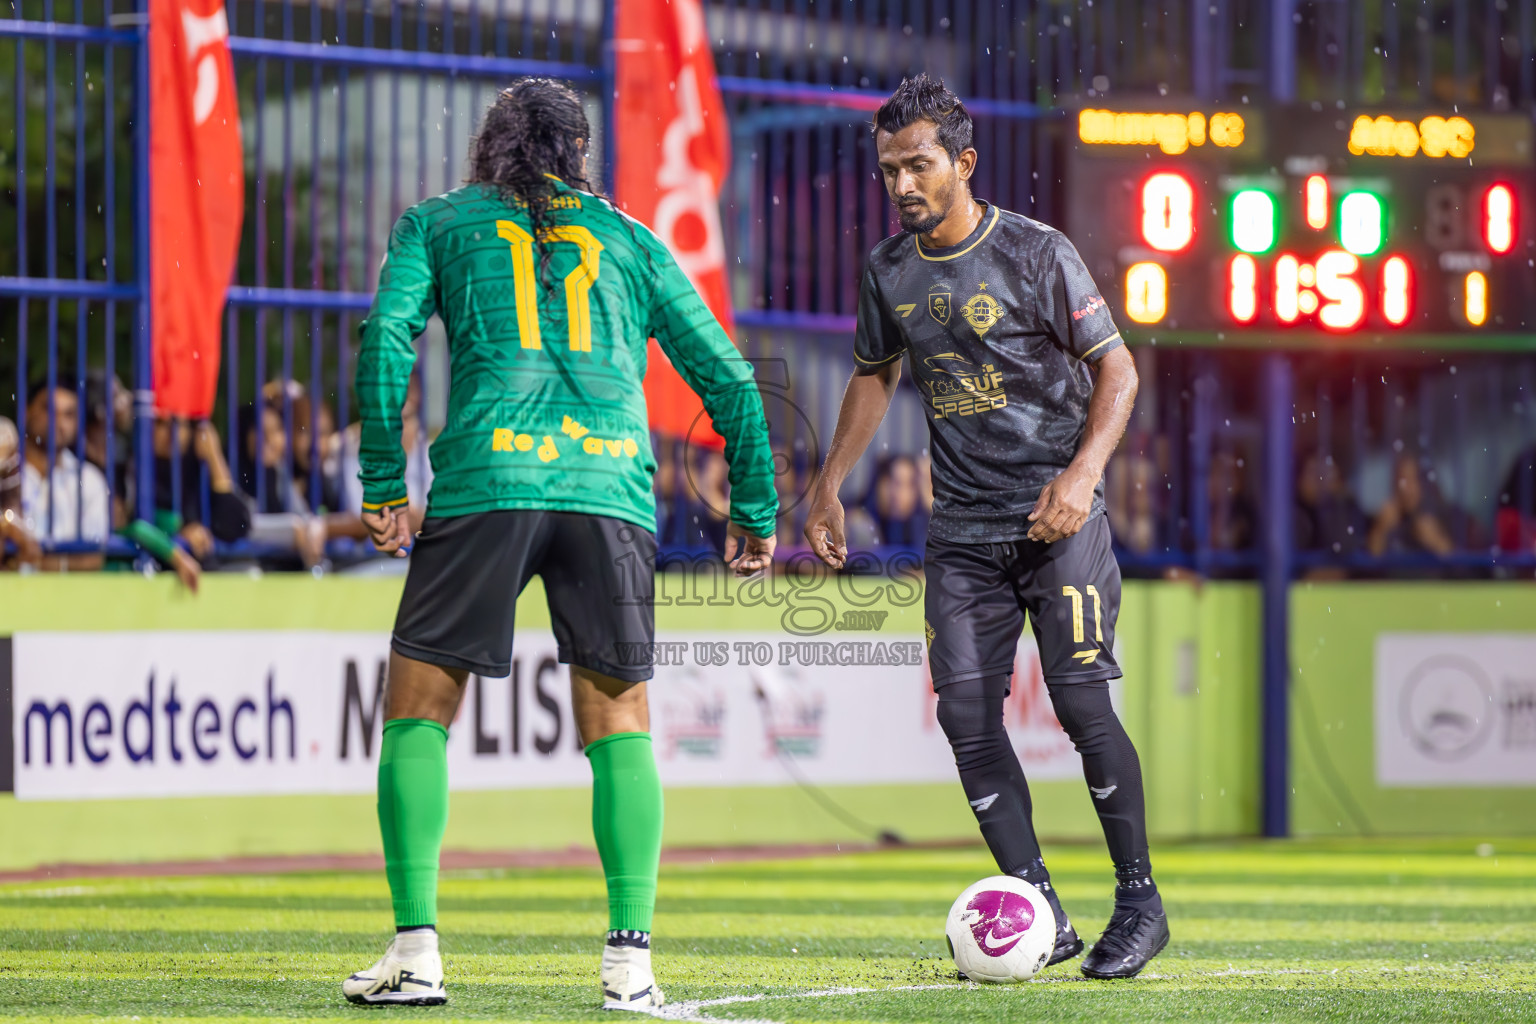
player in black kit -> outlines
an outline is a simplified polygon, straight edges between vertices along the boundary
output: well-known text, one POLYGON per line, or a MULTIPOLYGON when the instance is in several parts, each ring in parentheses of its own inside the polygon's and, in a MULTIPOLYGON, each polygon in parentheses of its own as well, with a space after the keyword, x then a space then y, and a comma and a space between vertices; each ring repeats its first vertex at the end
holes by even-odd
POLYGON ((1136 752, 1111 705, 1108 681, 1122 676, 1112 651, 1122 584, 1101 497, 1103 470, 1128 421, 1138 382, 1134 364, 1079 254, 1060 231, 972 198, 968 182, 976 163, 970 115, 942 82, 921 75, 904 82, 876 113, 875 135, 881 171, 905 232, 874 247, 863 279, 855 345, 856 371, 850 380, 806 524, 806 537, 820 558, 835 568, 847 560, 840 486, 875 434, 898 383, 904 355, 929 413, 934 499, 926 553, 925 628, 940 723, 952 746, 964 789, 999 868, 1041 888, 1057 914, 1058 936, 1051 964, 1074 957, 1084 948, 1052 888, 1032 824, 1029 788, 1003 725, 1003 705, 1026 612, 1035 634, 1053 708, 1081 757, 1118 879, 1114 914, 1080 969, 1095 978, 1132 977, 1168 943, 1167 919, 1150 872, 1142 780, 1136 752))

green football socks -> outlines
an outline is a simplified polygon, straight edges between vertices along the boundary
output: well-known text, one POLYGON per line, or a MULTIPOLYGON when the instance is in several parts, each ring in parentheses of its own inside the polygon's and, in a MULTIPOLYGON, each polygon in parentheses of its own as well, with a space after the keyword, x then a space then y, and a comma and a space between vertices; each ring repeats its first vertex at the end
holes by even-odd
POLYGON ((628 732, 612 734, 585 746, 593 773, 593 831, 607 882, 610 913, 609 929, 651 932, 655 901, 663 819, 663 795, 649 733, 628 732))
POLYGON ((378 774, 378 814, 384 849, 387 875, 397 928, 435 926, 437 918, 437 891, 440 853, 448 815, 447 728, 436 722, 423 719, 393 719, 384 723, 378 774))

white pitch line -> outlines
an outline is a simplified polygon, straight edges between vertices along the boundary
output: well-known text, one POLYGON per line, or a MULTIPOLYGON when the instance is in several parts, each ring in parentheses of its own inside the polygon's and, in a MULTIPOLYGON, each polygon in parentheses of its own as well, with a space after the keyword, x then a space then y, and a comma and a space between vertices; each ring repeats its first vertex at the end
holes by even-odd
POLYGON ((960 987, 956 985, 910 985, 885 987, 842 987, 789 993, 740 995, 706 1000, 691 1000, 667 1004, 649 1011, 651 1016, 661 1019, 697 1022, 701 1024, 722 1024, 727 1020, 732 1024, 779 1024, 769 1019, 714 1018, 703 1013, 704 1008, 775 1000, 819 998, 885 992, 941 990, 960 987))

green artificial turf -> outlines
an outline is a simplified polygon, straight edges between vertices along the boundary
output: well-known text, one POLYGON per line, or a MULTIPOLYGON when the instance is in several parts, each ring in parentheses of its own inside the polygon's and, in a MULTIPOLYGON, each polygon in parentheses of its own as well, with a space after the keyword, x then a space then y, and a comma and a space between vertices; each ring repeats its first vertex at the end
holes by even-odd
MULTIPOLYGON (((943 915, 959 889, 994 870, 984 850, 910 850, 779 861, 668 866, 663 872, 653 955, 674 1016, 689 1020, 986 1021, 1528 1021, 1536 1019, 1536 840, 1469 842, 1246 843, 1158 848, 1153 854, 1171 918, 1174 941, 1139 980, 1089 983, 1069 961, 1018 987, 962 984, 943 952, 943 915)), ((341 1000, 339 980, 378 957, 390 930, 388 897, 381 874, 331 874, 68 881, 0 886, 0 1018, 231 1021, 279 1018, 598 1020, 597 955, 606 917, 601 877, 595 869, 453 872, 443 879, 441 924, 451 1003, 440 1009, 363 1009, 341 1000)), ((1047 851, 1065 905, 1089 941, 1107 917, 1112 880, 1103 853, 1084 846, 1047 851)))

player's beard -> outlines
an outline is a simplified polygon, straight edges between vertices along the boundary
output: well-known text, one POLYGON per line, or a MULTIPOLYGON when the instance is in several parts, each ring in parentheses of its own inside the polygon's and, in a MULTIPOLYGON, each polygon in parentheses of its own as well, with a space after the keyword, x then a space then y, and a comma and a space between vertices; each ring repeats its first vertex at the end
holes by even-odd
POLYGON ((935 194, 932 201, 905 207, 896 202, 900 225, 905 232, 917 235, 926 235, 937 229, 948 216, 954 204, 956 189, 952 180, 943 190, 935 194))

